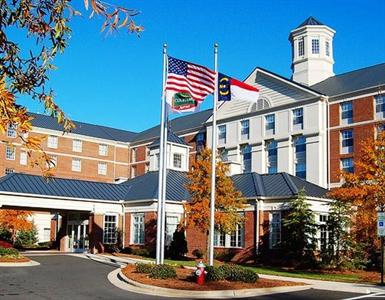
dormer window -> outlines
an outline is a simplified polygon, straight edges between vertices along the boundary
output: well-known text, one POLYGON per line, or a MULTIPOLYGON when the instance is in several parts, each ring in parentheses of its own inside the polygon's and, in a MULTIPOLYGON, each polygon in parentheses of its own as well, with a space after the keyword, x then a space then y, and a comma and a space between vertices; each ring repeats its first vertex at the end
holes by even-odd
POLYGON ((176 168, 180 169, 182 166, 182 154, 176 153, 174 153, 173 158, 173 164, 174 168, 176 168))
POLYGON ((300 38, 298 41, 298 56, 304 56, 304 38, 300 38))
POLYGON ((319 54, 319 39, 312 39, 312 54, 319 54))

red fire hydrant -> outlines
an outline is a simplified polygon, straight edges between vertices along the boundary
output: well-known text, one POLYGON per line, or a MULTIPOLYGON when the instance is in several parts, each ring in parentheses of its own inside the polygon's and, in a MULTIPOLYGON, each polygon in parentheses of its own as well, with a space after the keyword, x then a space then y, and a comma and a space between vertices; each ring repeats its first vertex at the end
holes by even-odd
POLYGON ((196 269, 195 273, 197 280, 197 284, 202 285, 204 284, 205 280, 205 276, 207 272, 205 270, 205 266, 201 260, 197 265, 197 271, 196 269))

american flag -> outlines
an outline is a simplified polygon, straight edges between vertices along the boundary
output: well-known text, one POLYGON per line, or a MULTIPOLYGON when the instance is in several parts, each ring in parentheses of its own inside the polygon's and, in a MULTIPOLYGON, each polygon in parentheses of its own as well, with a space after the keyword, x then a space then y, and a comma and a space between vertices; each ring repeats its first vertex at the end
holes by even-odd
POLYGON ((215 88, 215 72, 205 67, 170 57, 168 57, 168 75, 165 90, 172 92, 167 94, 183 93, 191 95, 192 98, 199 103, 203 101, 206 96, 213 93, 215 88))

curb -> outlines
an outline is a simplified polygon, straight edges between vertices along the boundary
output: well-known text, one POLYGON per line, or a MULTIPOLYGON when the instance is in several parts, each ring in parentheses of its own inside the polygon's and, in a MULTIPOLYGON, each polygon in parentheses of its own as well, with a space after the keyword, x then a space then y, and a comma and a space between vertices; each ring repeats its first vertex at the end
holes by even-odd
POLYGON ((260 296, 281 293, 298 291, 310 289, 312 286, 298 286, 284 287, 266 288, 235 290, 198 291, 188 290, 179 290, 143 284, 132 280, 128 278, 122 273, 121 269, 117 269, 108 274, 108 278, 111 283, 117 287, 128 291, 141 294, 162 296, 165 297, 179 297, 184 299, 187 292, 189 298, 194 299, 202 298, 209 299, 239 298, 260 296))
POLYGON ((29 267, 41 265, 39 264, 41 263, 31 260, 27 262, 5 263, 0 263, 0 267, 29 267))
POLYGON ((96 262, 102 263, 105 264, 112 266, 122 268, 120 267, 125 267, 128 263, 121 260, 117 260, 112 258, 106 258, 108 257, 92 254, 85 254, 85 257, 96 262))

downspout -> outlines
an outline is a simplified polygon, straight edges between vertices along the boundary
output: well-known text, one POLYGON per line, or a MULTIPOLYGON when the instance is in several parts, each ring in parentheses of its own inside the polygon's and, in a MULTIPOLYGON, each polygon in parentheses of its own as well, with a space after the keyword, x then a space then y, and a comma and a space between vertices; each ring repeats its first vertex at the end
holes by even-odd
POLYGON ((327 181, 327 189, 330 189, 330 114, 330 104, 328 98, 329 97, 325 97, 326 104, 326 108, 327 112, 326 113, 326 121, 327 139, 327 181))
POLYGON ((116 177, 116 144, 118 143, 115 143, 114 146, 114 160, 113 175, 113 181, 115 181, 116 177))
POLYGON ((125 237, 126 239, 125 230, 125 209, 124 202, 120 203, 122 204, 122 217, 123 215, 122 220, 122 247, 124 250, 125 246, 125 237))
MULTIPOLYGON (((256 237, 255 252, 256 256, 259 254, 259 249, 260 233, 259 229, 260 225, 259 206, 259 201, 257 198, 255 203, 256 221, 256 229, 255 227, 256 237)), ((255 261, 257 258, 257 257, 255 257, 255 261)))

